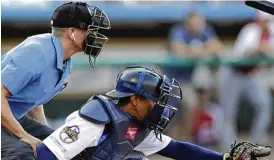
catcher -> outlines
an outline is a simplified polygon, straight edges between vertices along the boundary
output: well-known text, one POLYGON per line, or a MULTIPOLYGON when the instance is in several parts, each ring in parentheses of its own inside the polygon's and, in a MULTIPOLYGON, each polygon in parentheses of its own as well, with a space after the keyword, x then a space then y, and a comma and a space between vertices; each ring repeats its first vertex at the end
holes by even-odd
MULTIPOLYGON (((175 140, 161 133, 171 120, 178 108, 172 106, 168 103, 170 98, 177 98, 181 99, 181 90, 179 85, 175 79, 170 79, 165 76, 161 76, 154 71, 141 67, 131 67, 123 70, 117 77, 116 89, 106 94, 108 97, 101 95, 96 95, 90 98, 87 103, 82 106, 80 110, 73 113, 66 119, 66 123, 54 132, 39 145, 37 149, 38 160, 48 159, 49 160, 58 159, 65 160, 69 159, 80 160, 123 160, 134 150, 142 152, 146 155, 157 154, 178 160, 247 160, 270 155, 271 148, 244 142, 233 146, 230 153, 224 154, 220 153, 188 143, 175 140)), ((146 159, 141 157, 137 158, 127 158, 130 159, 146 159)))

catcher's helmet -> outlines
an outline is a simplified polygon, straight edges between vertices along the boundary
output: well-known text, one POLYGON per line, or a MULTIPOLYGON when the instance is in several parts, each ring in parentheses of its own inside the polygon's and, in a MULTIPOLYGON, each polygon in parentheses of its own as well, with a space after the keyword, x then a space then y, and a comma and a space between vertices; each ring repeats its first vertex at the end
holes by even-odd
POLYGON ((99 54, 104 44, 107 42, 108 38, 102 34, 99 33, 99 29, 110 29, 111 27, 109 19, 105 12, 99 8, 95 6, 91 6, 86 3, 78 2, 70 2, 62 5, 57 8, 54 13, 51 19, 51 26, 54 27, 62 28, 73 27, 89 31, 83 44, 84 52, 86 54, 89 56, 89 61, 91 66, 94 67, 96 58, 99 54), (91 57, 95 59, 93 63, 91 57))
POLYGON ((177 81, 173 78, 169 79, 165 76, 158 75, 154 70, 150 70, 146 68, 140 67, 128 67, 119 73, 117 77, 117 82, 115 90, 108 92, 107 96, 114 98, 119 98, 126 97, 134 95, 139 95, 144 97, 149 100, 156 102, 156 104, 143 121, 144 121, 148 128, 154 130, 157 138, 161 139, 161 134, 164 129, 177 111, 177 108, 172 106, 168 104, 168 99, 171 97, 182 99, 181 89, 177 81), (174 93, 177 89, 178 93, 174 93))

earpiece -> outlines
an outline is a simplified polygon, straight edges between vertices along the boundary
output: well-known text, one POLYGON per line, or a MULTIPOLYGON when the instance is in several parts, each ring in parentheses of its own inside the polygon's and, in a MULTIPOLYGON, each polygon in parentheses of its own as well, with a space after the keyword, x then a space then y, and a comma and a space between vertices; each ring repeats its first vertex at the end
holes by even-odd
POLYGON ((75 38, 74 32, 73 34, 72 32, 73 40, 74 41, 76 41, 75 38))

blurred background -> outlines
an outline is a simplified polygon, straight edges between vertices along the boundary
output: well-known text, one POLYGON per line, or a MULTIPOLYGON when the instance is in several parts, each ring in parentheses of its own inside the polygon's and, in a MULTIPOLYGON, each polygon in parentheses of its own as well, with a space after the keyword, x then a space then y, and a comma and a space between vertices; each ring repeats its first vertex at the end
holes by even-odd
MULTIPOLYGON (((89 67, 88 58, 82 52, 73 57, 74 67, 67 87, 52 100, 45 105, 45 112, 51 127, 56 128, 63 124, 66 117, 72 112, 79 109, 87 100, 91 96, 95 94, 103 94, 115 87, 116 76, 123 67, 140 65, 154 69, 158 72, 177 79, 180 83, 183 90, 183 102, 173 101, 174 105, 178 106, 179 110, 176 116, 164 133, 179 140, 187 141, 204 146, 211 147, 219 151, 225 151, 234 141, 236 137, 240 140, 247 140, 257 143, 274 145, 274 107, 273 103, 274 91, 274 17, 257 11, 244 5, 242 1, 158 1, 126 1, 87 1, 88 4, 98 6, 106 12, 111 21, 112 29, 103 33, 109 37, 109 39, 96 61, 96 69, 89 67)), ((31 35, 51 32, 50 19, 55 9, 67 1, 47 1, 1 0, 2 10, 2 46, 1 54, 5 53, 31 35)))

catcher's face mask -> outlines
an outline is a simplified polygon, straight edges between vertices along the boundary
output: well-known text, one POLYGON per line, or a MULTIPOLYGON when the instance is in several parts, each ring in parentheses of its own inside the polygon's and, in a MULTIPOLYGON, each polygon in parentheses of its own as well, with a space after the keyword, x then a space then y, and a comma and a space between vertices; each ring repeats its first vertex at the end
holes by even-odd
POLYGON ((165 128, 169 123, 174 116, 176 112, 178 109, 175 107, 169 104, 168 100, 171 98, 182 99, 182 92, 180 86, 177 81, 173 78, 172 77, 172 81, 165 76, 162 78, 162 82, 160 86, 160 94, 155 106, 153 108, 149 113, 145 119, 146 122, 148 126, 151 130, 154 130, 154 132, 157 138, 162 141, 162 133, 165 128))
POLYGON ((84 52, 85 54, 89 56, 89 61, 90 65, 94 68, 95 66, 95 62, 97 57, 101 51, 102 48, 105 43, 107 42, 108 38, 99 32, 100 29, 110 29, 110 22, 108 17, 102 10, 97 7, 88 6, 89 10, 91 14, 92 15, 90 20, 91 22, 89 26, 88 27, 88 31, 87 35, 83 44, 84 52), (91 60, 94 59, 93 61, 91 60))

